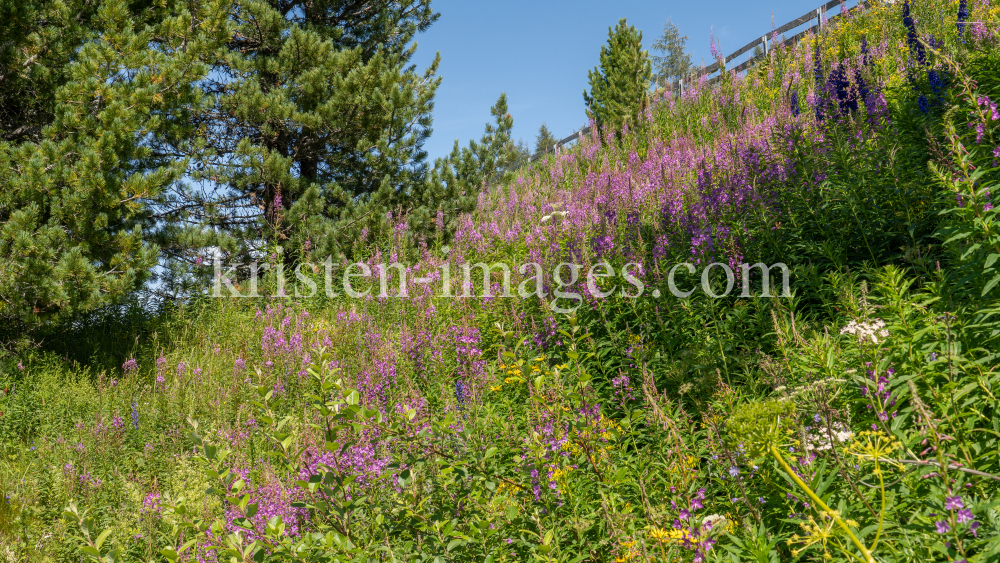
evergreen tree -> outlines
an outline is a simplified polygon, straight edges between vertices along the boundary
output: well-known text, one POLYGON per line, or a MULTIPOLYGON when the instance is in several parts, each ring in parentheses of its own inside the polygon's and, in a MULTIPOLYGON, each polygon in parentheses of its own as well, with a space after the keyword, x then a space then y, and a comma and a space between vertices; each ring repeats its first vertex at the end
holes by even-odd
POLYGON ((547 124, 543 123, 540 128, 536 138, 535 149, 535 153, 541 153, 550 151, 558 143, 558 139, 554 137, 548 128, 547 124))
POLYGON ((601 130, 619 130, 626 121, 635 121, 641 109, 645 106, 652 77, 651 62, 647 51, 642 50, 642 33, 632 26, 628 26, 624 17, 613 30, 609 28, 608 44, 601 48, 599 66, 589 72, 590 91, 583 94, 588 116, 595 121, 601 130))
POLYGON ((664 24, 663 35, 651 46, 655 50, 665 54, 661 56, 653 56, 656 80, 662 85, 666 85, 684 77, 693 69, 690 56, 685 50, 688 36, 681 36, 679 30, 669 18, 664 24))
POLYGON ((512 168, 516 169, 528 163, 533 153, 526 142, 522 139, 519 139, 514 148, 517 155, 516 160, 512 168))
POLYGON ((411 223, 417 225, 427 224, 432 212, 441 211, 446 220, 445 229, 450 232, 459 214, 470 212, 475 206, 480 188, 498 183, 526 160, 523 149, 513 142, 512 135, 513 119, 508 110, 506 94, 502 93, 491 111, 495 123, 486 125, 484 134, 479 142, 470 141, 468 147, 460 148, 457 139, 449 157, 437 159, 422 194, 416 198, 421 205, 418 212, 414 214, 411 223))
POLYGON ((433 97, 440 79, 435 77, 438 58, 421 74, 410 63, 416 47, 411 40, 438 18, 426 0, 232 0, 231 17, 235 28, 226 49, 217 54, 204 88, 212 104, 192 116, 201 138, 166 139, 162 152, 193 158, 189 181, 175 183, 160 203, 162 224, 155 240, 163 247, 174 281, 183 277, 206 246, 222 247, 229 261, 249 261, 281 243, 293 262, 307 243, 319 254, 351 254, 361 232, 386 228, 386 211, 404 204, 426 181, 427 166, 422 146, 431 131, 433 97))
POLYGON ((64 4, 42 0, 0 0, 0 87, 0 139, 12 142, 27 140, 40 141, 42 127, 52 121, 55 101, 55 90, 66 81, 65 71, 73 52, 80 46, 85 28, 82 24, 93 16, 93 7, 83 2, 71 2, 64 4))
POLYGON ((5 50, 0 89, 5 100, 28 110, 24 115, 3 114, 0 160, 0 325, 29 328, 115 302, 137 289, 156 262, 157 250, 145 240, 144 229, 154 222, 150 203, 183 172, 183 162, 157 156, 147 140, 179 131, 177 123, 186 121, 179 108, 196 106, 201 93, 194 85, 205 78, 209 69, 200 60, 227 36, 227 9, 223 0, 160 2, 154 14, 125 0, 105 0, 95 7, 85 0, 75 2, 37 2, 15 13, 13 40, 19 48, 5 50), (17 93, 33 92, 38 98, 17 101, 17 93), (16 76, 9 74, 12 69, 28 69, 16 76))

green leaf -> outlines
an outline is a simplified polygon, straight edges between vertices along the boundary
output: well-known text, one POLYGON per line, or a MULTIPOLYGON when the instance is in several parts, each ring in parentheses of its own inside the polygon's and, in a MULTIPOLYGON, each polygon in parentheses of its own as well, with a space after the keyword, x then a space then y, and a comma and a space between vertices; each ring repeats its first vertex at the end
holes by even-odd
POLYGON ((988 269, 992 267, 996 263, 999 258, 1000 260, 1000 254, 996 253, 993 253, 988 256, 983 269, 988 269))
POLYGON ((1000 283, 1000 274, 997 274, 992 280, 985 285, 982 292, 982 296, 986 296, 990 291, 1000 283))
POLYGON ((97 549, 98 549, 99 551, 107 537, 111 534, 112 530, 111 529, 107 529, 100 534, 94 542, 97 549))

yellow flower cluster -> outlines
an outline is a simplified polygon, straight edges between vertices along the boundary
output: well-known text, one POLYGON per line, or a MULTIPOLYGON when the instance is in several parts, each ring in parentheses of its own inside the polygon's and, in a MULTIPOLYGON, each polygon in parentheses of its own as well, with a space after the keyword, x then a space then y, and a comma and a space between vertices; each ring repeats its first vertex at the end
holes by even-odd
MULTIPOLYGON (((521 367, 516 364, 499 363, 498 367, 502 376, 504 375, 503 384, 514 384, 525 383, 526 377, 521 367)), ((544 368, 544 364, 542 364, 544 357, 539 356, 532 361, 536 364, 531 367, 531 373, 527 376, 536 377, 539 375, 550 375, 554 372, 544 368)), ((503 385, 496 385, 491 387, 491 391, 497 392, 503 389, 503 385)), ((565 369, 566 365, 559 365, 554 368, 560 370, 565 369)))
POLYGON ((654 540, 664 544, 680 544, 686 541, 694 541, 686 528, 666 530, 655 526, 648 530, 648 536, 654 540))
POLYGON ((523 488, 505 481, 501 481, 497 487, 494 495, 490 502, 490 506, 495 510, 504 510, 509 507, 517 507, 518 505, 515 496, 523 488))
POLYGON ((860 432, 852 443, 847 449, 848 453, 864 461, 874 461, 876 473, 881 472, 879 463, 884 462, 897 465, 893 459, 895 452, 902 448, 901 441, 880 431, 866 431, 860 432))
POLYGON ((634 541, 627 542, 620 543, 620 554, 614 559, 615 563, 624 563, 638 558, 642 555, 637 548, 636 550, 636 545, 634 541))

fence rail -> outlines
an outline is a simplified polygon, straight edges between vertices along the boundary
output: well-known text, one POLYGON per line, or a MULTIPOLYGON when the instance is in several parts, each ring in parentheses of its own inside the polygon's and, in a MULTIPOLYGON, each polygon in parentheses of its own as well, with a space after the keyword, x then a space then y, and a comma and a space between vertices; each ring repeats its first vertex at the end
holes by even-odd
MULTIPOLYGON (((714 84, 721 80, 727 70, 727 64, 758 46, 763 46, 763 53, 755 57, 751 57, 731 70, 738 73, 747 69, 760 59, 767 55, 774 46, 774 39, 768 40, 769 36, 773 37, 787 32, 815 20, 816 24, 778 43, 783 46, 792 46, 812 31, 822 31, 824 24, 824 16, 828 11, 846 4, 846 0, 832 0, 819 7, 789 22, 750 42, 726 57, 723 65, 718 61, 706 67, 699 72, 702 76, 707 76, 721 70, 719 74, 708 80, 709 84, 714 84)), ((587 126, 569 136, 557 142, 549 149, 535 153, 530 157, 529 161, 533 162, 590 133, 591 128, 587 126)), ((860 8, 869 6, 879 0, 863 0, 847 12, 850 13, 860 8)), ((683 92, 684 84, 683 80, 677 80, 674 84, 675 91, 683 92)), ((836 14, 826 19, 829 23, 843 16, 836 14)))

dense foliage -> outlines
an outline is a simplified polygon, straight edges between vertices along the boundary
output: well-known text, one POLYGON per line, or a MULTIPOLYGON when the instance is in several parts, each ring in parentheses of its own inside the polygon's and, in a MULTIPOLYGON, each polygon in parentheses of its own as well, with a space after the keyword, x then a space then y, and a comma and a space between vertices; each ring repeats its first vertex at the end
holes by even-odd
MULTIPOLYGON (((143 321, 107 310, 57 334, 95 353, 80 360, 54 345, 0 358, 0 556, 10 561, 995 561, 1000 556, 1000 235, 993 205, 1000 175, 1000 9, 987 1, 918 0, 856 11, 794 47, 774 49, 746 77, 729 74, 714 88, 704 80, 680 94, 658 91, 639 117, 621 128, 593 132, 572 150, 550 155, 482 194, 449 228, 441 217, 416 234, 404 215, 357 251, 373 272, 386 261, 407 263, 409 297, 380 295, 377 272, 365 298, 281 296, 272 276, 258 299, 203 299, 143 321), (498 267, 484 283, 466 286, 461 264, 538 263, 546 274, 535 298, 503 298, 498 267), (783 262, 791 269, 789 292, 739 265, 783 262), (674 265, 709 263, 730 266, 733 292, 720 265, 704 278, 674 265), (605 260, 617 273, 589 286, 584 273, 605 260), (575 262, 582 275, 554 276, 559 263, 575 262)), ((499 163, 468 149, 469 167, 500 174, 499 163)), ((495 108, 498 132, 508 125, 501 103, 495 108)))
POLYGON ((156 263, 157 254, 143 230, 150 223, 149 208, 144 202, 158 197, 182 174, 185 162, 161 159, 143 140, 177 131, 177 107, 198 103, 199 93, 192 85, 207 76, 203 56, 224 40, 225 20, 221 2, 205 2, 193 9, 167 2, 150 17, 145 8, 120 1, 103 2, 96 10, 87 2, 50 2, 4 3, 10 40, 4 45, 0 82, 0 223, 0 321, 7 330, 13 325, 31 327, 121 300, 136 289, 156 263))
POLYGON ((168 297, 184 296, 207 280, 201 267, 208 249, 219 250, 227 261, 248 262, 277 242, 290 248, 285 257, 293 265, 304 259, 300 250, 307 242, 324 255, 348 256, 395 223, 388 217, 406 215, 419 233, 440 213, 446 226, 474 206, 476 192, 522 156, 510 138, 505 97, 496 105, 502 121, 486 127, 491 140, 454 153, 429 167, 422 147, 431 130, 437 59, 422 73, 413 68, 414 38, 437 19, 429 0, 291 1, 200 0, 183 2, 33 0, 0 4, 4 40, 0 53, 0 251, 0 318, 17 328, 0 337, 0 345, 41 325, 120 302, 155 273, 157 278, 146 288, 168 297))

